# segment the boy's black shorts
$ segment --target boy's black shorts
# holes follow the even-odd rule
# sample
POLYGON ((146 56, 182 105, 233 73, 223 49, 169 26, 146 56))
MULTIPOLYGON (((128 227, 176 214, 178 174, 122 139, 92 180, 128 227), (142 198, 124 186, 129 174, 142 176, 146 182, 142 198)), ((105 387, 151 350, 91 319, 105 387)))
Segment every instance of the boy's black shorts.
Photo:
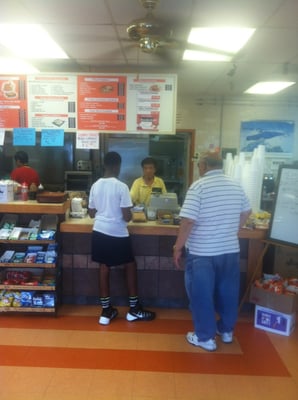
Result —
POLYGON ((130 236, 124 237, 116 237, 107 235, 93 230, 92 235, 91 247, 92 261, 107 265, 108 266, 115 266, 133 262, 134 258, 130 236))

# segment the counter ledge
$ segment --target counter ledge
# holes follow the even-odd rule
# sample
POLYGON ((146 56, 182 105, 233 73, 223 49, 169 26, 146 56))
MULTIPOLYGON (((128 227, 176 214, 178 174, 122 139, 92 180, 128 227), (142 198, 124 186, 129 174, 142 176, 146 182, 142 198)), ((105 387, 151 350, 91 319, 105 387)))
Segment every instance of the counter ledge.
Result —
MULTIPOLYGON (((150 235, 173 236, 177 236, 178 232, 179 226, 175 225, 165 225, 159 224, 155 221, 149 221, 140 223, 132 222, 128 223, 128 229, 131 234, 142 235, 150 235)), ((60 232, 71 233, 91 233, 93 225, 94 220, 87 216, 88 217, 82 218, 68 218, 60 224, 60 232)), ((241 229, 239 233, 239 238, 246 239, 251 239, 262 240, 266 238, 267 231, 263 230, 257 230, 241 229)))

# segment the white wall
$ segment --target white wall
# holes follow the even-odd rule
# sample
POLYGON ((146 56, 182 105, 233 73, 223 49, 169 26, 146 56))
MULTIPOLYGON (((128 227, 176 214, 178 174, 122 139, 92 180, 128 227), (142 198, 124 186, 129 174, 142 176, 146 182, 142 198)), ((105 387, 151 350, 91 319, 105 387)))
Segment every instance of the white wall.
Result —
MULTIPOLYGON (((259 119, 266 120, 292 120, 295 124, 295 140, 292 157, 267 157, 265 173, 276 173, 279 161, 291 162, 298 159, 298 103, 275 103, 272 101, 258 101, 244 102, 243 100, 238 102, 223 103, 215 100, 211 101, 203 101, 199 104, 191 104, 178 99, 177 106, 177 129, 196 129, 196 135, 195 153, 218 146, 221 148, 236 148, 239 153, 240 141, 240 126, 242 121, 246 121, 259 119)), ((194 178, 198 178, 196 164, 194 161, 194 178)))

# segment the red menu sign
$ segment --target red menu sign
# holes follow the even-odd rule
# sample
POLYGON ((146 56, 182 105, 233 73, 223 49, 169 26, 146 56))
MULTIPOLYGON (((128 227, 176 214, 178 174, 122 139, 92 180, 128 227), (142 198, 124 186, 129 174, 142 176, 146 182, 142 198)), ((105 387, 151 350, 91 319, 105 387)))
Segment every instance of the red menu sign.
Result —
POLYGON ((126 131, 126 76, 93 76, 87 75, 85 76, 78 76, 78 129, 87 130, 112 131, 126 131))
POLYGON ((109 74, 105 75, 97 74, 54 74, 50 73, 24 76, 0 76, 0 128, 8 129, 32 127, 39 130, 46 129, 61 129, 68 131, 119 132, 126 133, 155 133, 174 134, 176 118, 176 75, 166 74, 162 75, 134 74, 109 74))
POLYGON ((26 76, 0 76, 0 128, 15 128, 26 127, 28 126, 27 117, 26 82, 26 76))

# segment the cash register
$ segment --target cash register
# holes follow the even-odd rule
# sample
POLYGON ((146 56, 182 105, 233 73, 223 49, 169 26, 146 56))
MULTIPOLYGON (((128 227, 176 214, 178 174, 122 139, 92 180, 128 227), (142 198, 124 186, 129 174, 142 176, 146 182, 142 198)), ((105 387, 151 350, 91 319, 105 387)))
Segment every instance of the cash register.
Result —
POLYGON ((148 219, 157 219, 158 222, 164 224, 173 224, 177 220, 180 208, 178 204, 177 195, 176 193, 172 193, 160 194, 153 193, 151 195, 149 204, 147 208, 147 213, 148 219))
POLYGON ((176 193, 168 193, 164 194, 153 193, 151 196, 149 204, 149 208, 153 208, 157 210, 171 210, 174 212, 179 210, 179 207, 176 193))

